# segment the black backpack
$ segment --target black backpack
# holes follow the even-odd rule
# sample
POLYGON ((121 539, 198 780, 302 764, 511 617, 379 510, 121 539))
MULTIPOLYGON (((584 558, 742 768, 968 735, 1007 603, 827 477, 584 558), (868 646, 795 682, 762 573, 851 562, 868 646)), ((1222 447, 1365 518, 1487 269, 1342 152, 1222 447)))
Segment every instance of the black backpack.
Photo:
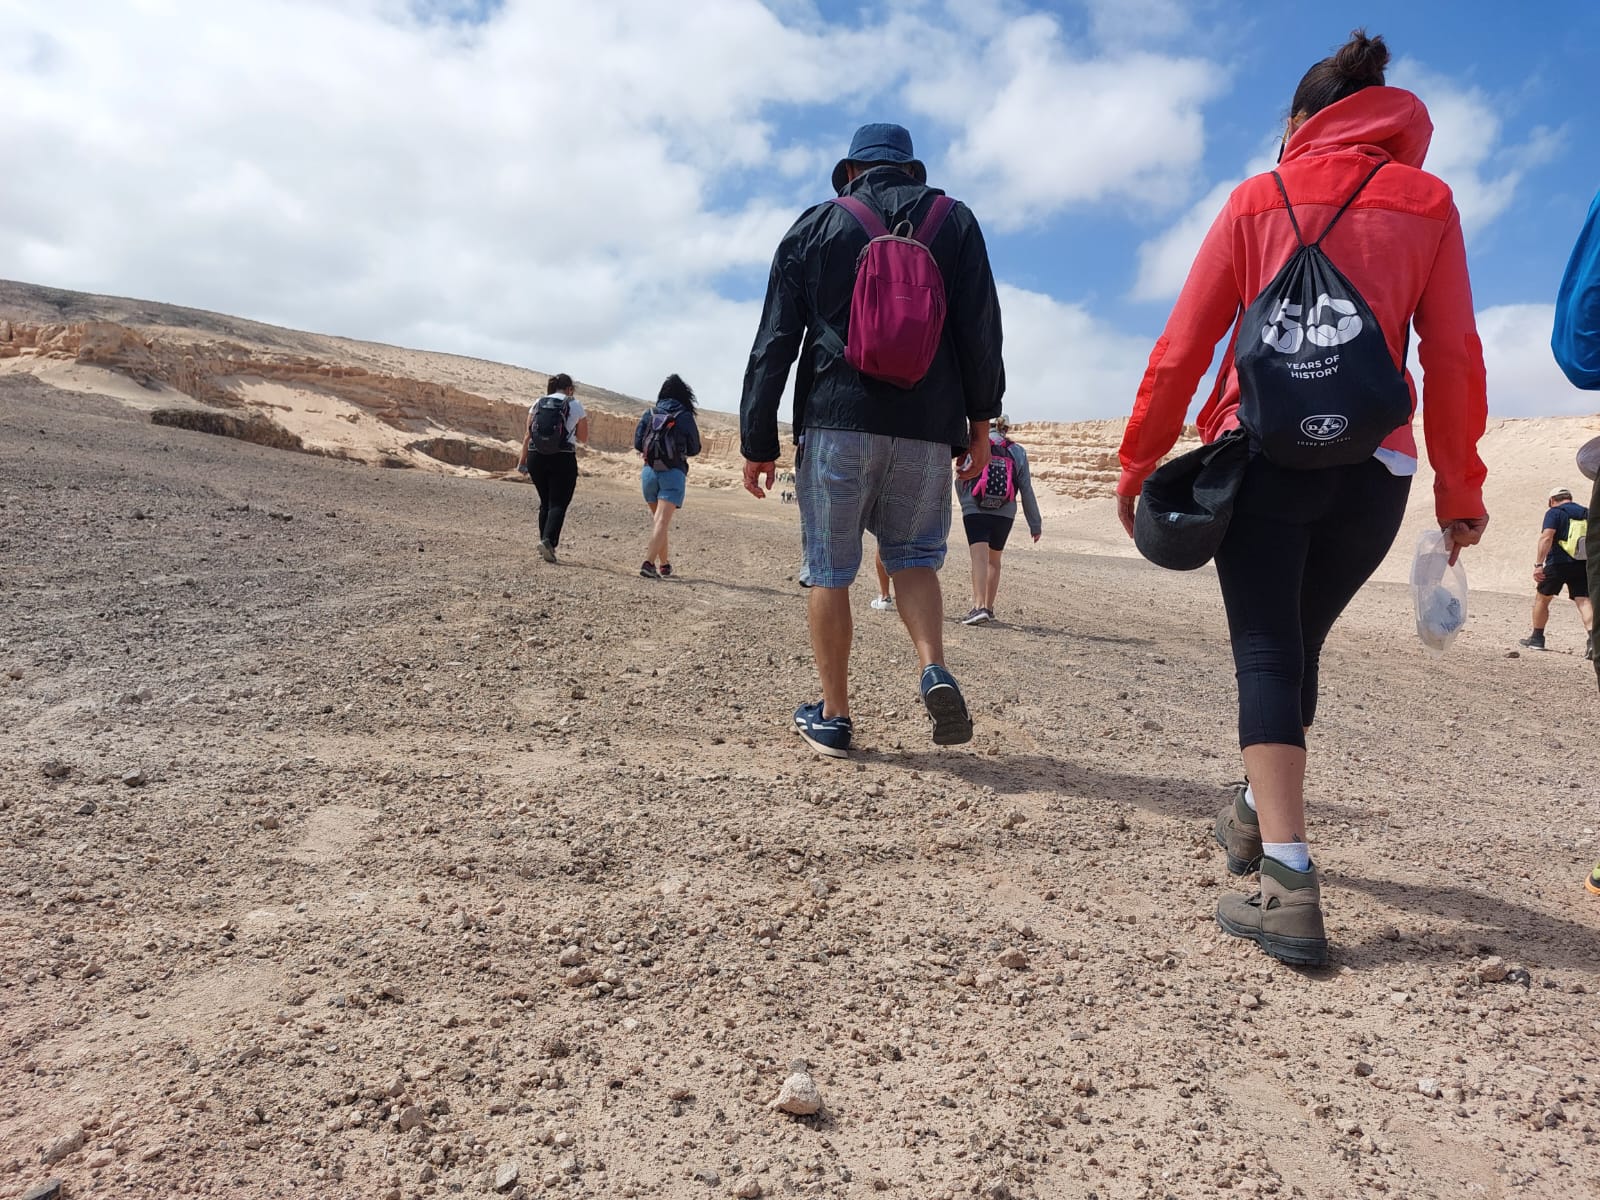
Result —
POLYGON ((569 399, 560 393, 540 398, 534 408, 530 420, 530 450, 535 453, 546 455, 564 452, 569 449, 566 434, 570 405, 569 399))
POLYGON ((643 441, 643 454, 647 464, 657 470, 682 468, 686 465, 685 440, 677 428, 677 413, 655 410, 649 416, 649 422, 643 441))
POLYGON ((1364 299, 1323 253, 1320 245, 1364 187, 1384 164, 1379 162, 1343 204, 1315 242, 1306 244, 1281 177, 1273 172, 1299 245, 1282 268, 1242 315, 1234 360, 1240 386, 1239 419, 1257 449, 1276 464, 1296 470, 1356 464, 1370 458, 1392 431, 1409 421, 1413 402, 1403 371, 1395 366, 1379 324, 1364 299))

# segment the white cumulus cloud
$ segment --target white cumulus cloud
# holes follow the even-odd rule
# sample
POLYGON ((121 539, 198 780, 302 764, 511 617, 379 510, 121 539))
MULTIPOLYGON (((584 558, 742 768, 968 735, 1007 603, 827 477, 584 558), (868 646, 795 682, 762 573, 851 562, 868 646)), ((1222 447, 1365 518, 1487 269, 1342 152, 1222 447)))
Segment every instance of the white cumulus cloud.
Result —
POLYGON ((1575 388, 1556 365, 1550 346, 1554 315, 1553 304, 1514 304, 1489 307, 1477 313, 1478 330, 1483 343, 1488 385, 1489 407, 1492 416, 1511 417, 1590 414, 1600 410, 1600 395, 1575 388))

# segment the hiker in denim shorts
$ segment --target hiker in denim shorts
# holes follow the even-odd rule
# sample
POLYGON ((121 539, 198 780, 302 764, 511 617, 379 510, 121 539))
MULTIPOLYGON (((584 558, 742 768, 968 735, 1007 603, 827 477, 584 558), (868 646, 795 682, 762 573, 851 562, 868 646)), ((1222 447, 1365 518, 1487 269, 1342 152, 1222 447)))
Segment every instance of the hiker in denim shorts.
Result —
POLYGON ((761 321, 746 373, 740 409, 745 488, 760 499, 772 485, 779 455, 778 411, 790 366, 798 359, 793 427, 799 449, 796 467, 811 637, 823 698, 795 710, 795 728, 819 754, 840 758, 847 756, 853 735, 847 679, 853 625, 848 591, 862 563, 862 533, 873 532, 922 669, 919 687, 938 745, 965 743, 972 737, 972 722, 962 694, 944 663, 943 602, 937 573, 944 561, 951 515, 949 495, 952 458, 959 478, 974 479, 988 463, 990 421, 999 416, 1004 389, 1000 306, 981 230, 966 206, 929 187, 907 131, 896 124, 861 126, 831 179, 839 198, 808 208, 783 238, 774 258, 761 321), (859 263, 870 264, 886 231, 904 238, 890 253, 933 276, 930 291, 943 291, 944 316, 926 321, 925 353, 913 378, 869 355, 862 329, 888 329, 852 307, 859 263))

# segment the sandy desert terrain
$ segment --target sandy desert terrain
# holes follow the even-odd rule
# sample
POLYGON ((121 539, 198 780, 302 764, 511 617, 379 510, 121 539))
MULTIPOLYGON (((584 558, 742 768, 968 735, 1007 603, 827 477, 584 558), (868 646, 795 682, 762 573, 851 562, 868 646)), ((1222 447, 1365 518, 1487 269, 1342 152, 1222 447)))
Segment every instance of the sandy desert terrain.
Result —
MULTIPOLYGON (((70 1196, 403 1197, 464 1195, 946 1197, 1581 1197, 1600 1182, 1600 906, 1580 885, 1600 847, 1593 681, 1570 610, 1555 613, 1549 654, 1507 656, 1527 620, 1522 590, 1475 593, 1472 625, 1442 660, 1421 653, 1403 587, 1377 582, 1358 598, 1330 646, 1311 780, 1313 849, 1323 868, 1335 961, 1321 972, 1287 970, 1217 933, 1211 913, 1229 878, 1208 826, 1234 777, 1231 668, 1213 578, 1159 573, 1110 536, 1105 500, 1053 498, 1042 544, 1009 552, 998 625, 947 633, 979 726, 969 748, 931 747, 904 633, 857 595, 855 706, 860 753, 843 765, 813 758, 789 729, 793 706, 812 697, 794 508, 693 479, 668 582, 639 580, 644 507, 613 459, 589 458, 557 568, 532 554, 532 488, 470 471, 391 470, 151 424, 137 406, 11 373, 0 383, 0 1195, 57 1178, 70 1196), (768 1107, 797 1059, 809 1064, 825 1108, 797 1117, 768 1107)), ((1567 450, 1517 444, 1539 484, 1567 450)), ((1527 556, 1538 499, 1504 562, 1527 556)), ((957 561, 946 575, 951 610, 966 608, 957 561)), ((1469 569, 1499 570, 1493 545, 1469 569)))

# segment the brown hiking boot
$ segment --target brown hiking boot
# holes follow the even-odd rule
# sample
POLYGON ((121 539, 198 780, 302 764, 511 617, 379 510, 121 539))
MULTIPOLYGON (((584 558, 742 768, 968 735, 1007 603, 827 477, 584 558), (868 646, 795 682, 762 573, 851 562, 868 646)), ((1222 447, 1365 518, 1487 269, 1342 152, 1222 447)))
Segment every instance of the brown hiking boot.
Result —
POLYGON ((1219 813, 1214 826, 1214 839, 1227 853, 1227 870, 1239 877, 1259 870, 1263 849, 1257 814, 1245 803, 1246 784, 1235 784, 1232 801, 1219 813))
POLYGON ((1260 862, 1260 891, 1247 898, 1233 893, 1220 899, 1215 917, 1220 927, 1230 935, 1254 940, 1268 955, 1284 963, 1299 966, 1324 966, 1328 960, 1327 943, 1320 903, 1320 879, 1314 864, 1305 872, 1297 872, 1266 856, 1260 862))

